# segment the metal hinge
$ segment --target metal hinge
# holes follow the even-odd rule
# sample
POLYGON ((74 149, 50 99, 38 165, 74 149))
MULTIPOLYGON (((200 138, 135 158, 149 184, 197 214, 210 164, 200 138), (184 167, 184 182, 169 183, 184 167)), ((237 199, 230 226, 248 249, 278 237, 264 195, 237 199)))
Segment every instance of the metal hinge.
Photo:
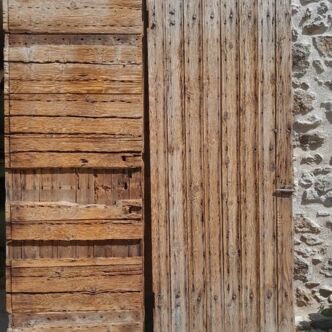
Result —
POLYGON ((293 195, 294 191, 294 187, 292 186, 284 186, 282 187, 281 187, 275 190, 275 194, 278 195, 285 195, 289 196, 293 195))

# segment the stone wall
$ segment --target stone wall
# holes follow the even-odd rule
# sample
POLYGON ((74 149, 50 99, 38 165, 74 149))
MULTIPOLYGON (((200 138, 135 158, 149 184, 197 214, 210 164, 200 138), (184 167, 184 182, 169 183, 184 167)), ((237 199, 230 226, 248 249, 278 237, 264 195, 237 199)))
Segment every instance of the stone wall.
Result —
POLYGON ((332 91, 332 0, 292 0, 293 30, 293 84, 295 121, 294 126, 294 160, 296 194, 294 198, 295 238, 295 273, 296 315, 304 317, 309 313, 317 312, 322 307, 332 306, 332 91))

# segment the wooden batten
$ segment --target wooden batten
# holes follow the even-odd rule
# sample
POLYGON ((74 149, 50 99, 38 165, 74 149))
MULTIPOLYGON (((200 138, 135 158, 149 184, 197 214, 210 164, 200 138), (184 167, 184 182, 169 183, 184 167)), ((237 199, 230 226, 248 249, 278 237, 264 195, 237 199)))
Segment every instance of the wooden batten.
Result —
POLYGON ((25 313, 38 312, 49 312, 84 311, 91 311, 126 310, 139 310, 142 305, 142 296, 141 292, 131 292, 106 292, 98 293, 94 292, 88 293, 58 293, 36 294, 11 294, 13 312, 14 311, 25 313))
POLYGON ((30 313, 29 315, 19 314, 14 314, 13 317, 14 326, 20 326, 19 328, 15 328, 14 331, 26 332, 30 331, 34 332, 39 331, 42 327, 43 331, 50 332, 82 331, 87 332, 93 331, 100 332, 118 332, 125 331, 131 332, 142 331, 141 314, 139 311, 115 311, 109 312, 105 311, 96 313, 84 311, 83 312, 71 313, 54 313, 50 312, 46 313, 30 313))
POLYGON ((44 1, 40 0, 27 1, 23 0, 8 0, 8 15, 10 19, 8 25, 5 25, 6 32, 51 33, 80 33, 95 34, 95 33, 112 34, 142 34, 143 30, 142 17, 142 4, 140 0, 82 0, 75 2, 69 2, 66 0, 55 1, 51 0, 44 1))
POLYGON ((8 45, 8 61, 14 62, 35 63, 48 63, 52 62, 63 63, 80 63, 103 64, 142 65, 142 39, 140 35, 84 35, 53 35, 45 34, 41 35, 25 34, 13 34, 9 36, 8 45))
POLYGON ((57 222, 53 221, 33 222, 12 222, 10 235, 7 236, 7 240, 13 240, 18 241, 22 240, 31 241, 53 241, 57 240, 70 241, 101 240, 142 240, 144 231, 142 222, 123 220, 118 221, 114 220, 110 221, 106 220, 89 220, 87 221, 65 221, 57 222))
POLYGON ((14 222, 52 220, 56 221, 67 220, 115 220, 122 219, 126 220, 137 219, 142 219, 142 200, 136 199, 138 200, 120 200, 112 206, 108 205, 102 205, 98 204, 88 205, 75 204, 64 202, 59 202, 55 203, 51 202, 10 202, 11 210, 11 221, 14 222))
POLYGON ((113 292, 140 291, 142 287, 143 275, 143 271, 142 260, 136 259, 128 259, 124 258, 117 261, 110 259, 88 259, 81 261, 78 259, 70 261, 68 260, 45 260, 40 263, 39 260, 24 262, 16 261, 12 261, 12 285, 14 293, 40 293, 75 292, 92 292, 96 293, 103 292, 113 292))

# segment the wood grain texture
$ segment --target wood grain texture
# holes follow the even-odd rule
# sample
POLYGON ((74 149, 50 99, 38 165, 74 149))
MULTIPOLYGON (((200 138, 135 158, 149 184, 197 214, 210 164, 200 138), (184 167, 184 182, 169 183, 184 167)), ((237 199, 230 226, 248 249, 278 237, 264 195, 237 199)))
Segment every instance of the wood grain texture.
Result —
POLYGON ((141 34, 143 30, 141 9, 143 3, 139 0, 84 0, 69 2, 65 0, 55 1, 49 0, 45 1, 41 0, 8 0, 8 15, 10 18, 6 32, 53 33, 114 33, 141 34))
POLYGON ((240 248, 240 229, 239 218, 240 208, 238 191, 240 182, 239 163, 239 92, 239 48, 234 46, 238 43, 239 31, 239 5, 237 1, 228 0, 224 2, 224 6, 221 12, 221 21, 224 22, 224 26, 221 30, 221 69, 222 80, 221 83, 221 154, 222 163, 221 167, 222 181, 222 235, 224 243, 222 256, 223 264, 224 303, 222 312, 224 316, 224 327, 232 331, 241 331, 241 319, 234 319, 234 317, 241 317, 241 312, 240 289, 241 285, 240 278, 241 268, 240 257, 241 253, 240 248))
POLYGON ((139 35, 50 35, 46 34, 42 35, 10 34, 8 40, 8 57, 7 61, 13 62, 36 63, 48 63, 52 62, 63 63, 80 63, 103 64, 142 64, 142 37, 139 35))
POLYGON ((112 220, 123 219, 127 220, 136 219, 140 219, 142 216, 142 200, 121 200, 112 205, 105 205, 97 204, 91 205, 85 204, 85 205, 62 202, 55 203, 51 202, 10 202, 11 210, 11 221, 15 222, 26 221, 39 221, 46 220, 50 221, 73 220, 102 220, 107 219, 112 220))
POLYGON ((260 264, 262 282, 260 286, 261 298, 260 308, 261 312, 261 327, 262 331, 271 331, 278 325, 277 318, 278 313, 277 294, 277 282, 278 278, 277 261, 275 258, 277 254, 277 245, 276 241, 277 227, 277 222, 272 223, 271 220, 276 220, 276 198, 274 194, 276 183, 276 137, 275 133, 276 121, 276 89, 275 85, 270 83, 275 81, 276 73, 276 23, 275 21, 276 9, 274 1, 259 1, 258 23, 260 21, 260 27, 258 32, 259 48, 259 59, 260 63, 258 71, 259 85, 258 97, 259 99, 258 140, 258 156, 260 160, 260 168, 257 173, 260 178, 259 189, 260 194, 259 203, 259 212, 261 221, 260 238, 261 243, 260 264))
POLYGON ((86 325, 78 324, 58 326, 52 326, 52 324, 46 323, 41 327, 17 328, 12 329, 8 332, 65 332, 69 331, 78 332, 88 332, 92 331, 97 332, 135 332, 142 331, 143 327, 141 323, 131 324, 132 323, 108 324, 101 324, 96 322, 96 324, 84 324, 86 325))
POLYGON ((144 229, 142 223, 138 222, 118 220, 120 221, 111 221, 105 220, 101 221, 97 220, 90 220, 85 222, 79 221, 70 221, 58 222, 54 221, 40 222, 13 222, 7 226, 11 226, 11 231, 6 238, 9 240, 24 240, 28 241, 30 240, 52 241, 60 240, 67 241, 102 240, 139 240, 143 238, 144 229))
MULTIPOLYGON (((123 259, 122 264, 112 264, 113 262, 109 260, 104 260, 103 265, 100 261, 98 265, 93 264, 93 260, 90 260, 90 265, 74 265, 75 260, 66 266, 63 260, 53 262, 49 261, 50 265, 41 267, 36 264, 30 264, 30 267, 18 267, 17 265, 12 267, 12 280, 14 293, 40 293, 75 292, 113 292, 140 291, 142 287, 143 275, 142 264, 136 264, 126 265, 126 259, 123 259)), ((15 265, 15 261, 11 263, 15 265)))
POLYGON ((5 59, 5 112, 7 188, 6 227, 8 245, 7 256, 7 309, 11 314, 9 331, 142 331, 144 327, 144 278, 143 259, 144 225, 143 208, 144 154, 143 27, 142 2, 137 0, 57 1, 23 0, 4 0, 5 59))
POLYGON ((141 323, 133 324, 128 323, 128 324, 124 323, 118 324, 108 324, 104 325, 99 323, 94 324, 78 325, 71 325, 55 326, 55 327, 50 324, 45 323, 42 327, 16 328, 10 330, 9 332, 65 332, 69 331, 78 332, 88 332, 92 331, 97 332, 135 332, 142 331, 143 327, 141 323))
POLYGON ((68 331, 87 331, 117 332, 126 331, 130 332, 135 331, 142 331, 142 316, 140 311, 136 310, 114 310, 112 311, 105 311, 93 312, 85 311, 72 313, 68 312, 58 313, 51 312, 43 313, 29 313, 28 315, 19 313, 15 313, 12 318, 13 324, 13 331, 27 332, 29 331, 50 332, 59 331, 63 332, 68 331))
POLYGON ((154 331, 267 331, 293 331, 292 310, 291 196, 279 197, 276 193, 277 187, 290 185, 291 158, 290 125, 290 39, 289 4, 284 1, 228 0, 177 2, 148 0, 149 13, 148 43, 149 51, 149 100, 152 183, 153 283, 156 299, 154 311, 154 331))
POLYGON ((85 95, 51 94, 11 94, 9 98, 5 96, 7 105, 7 113, 5 114, 16 116, 65 116, 93 118, 115 118, 119 117, 128 118, 143 118, 143 98, 139 95, 85 95))
POLYGON ((154 329, 157 331, 170 330, 171 317, 170 280, 170 269, 169 250, 170 246, 168 210, 167 206, 168 194, 169 192, 167 171, 168 167, 167 148, 166 101, 165 96, 166 90, 164 86, 164 80, 166 73, 166 64, 165 59, 168 53, 165 53, 164 22, 165 16, 168 9, 162 1, 155 0, 147 2, 149 14, 148 47, 149 61, 148 65, 149 77, 149 86, 155 86, 149 90, 149 100, 150 159, 151 179, 151 207, 152 249, 153 289, 155 293, 155 305, 153 309, 154 315, 154 329))
POLYGON ((142 94, 142 67, 138 65, 113 65, 107 66, 95 64, 83 64, 35 63, 28 64, 11 62, 9 65, 9 93, 35 94, 36 93, 70 93, 87 94, 91 93, 106 94, 142 94))
MULTIPOLYGON (((276 24, 278 28, 276 32, 276 123, 276 189, 293 188, 292 157, 292 100, 291 77, 292 70, 291 65, 292 52, 291 49, 291 32, 288 27, 291 25, 291 11, 288 0, 276 0, 276 24)), ((277 219, 277 241, 278 272, 282 277, 278 279, 277 285, 278 307, 278 324, 281 332, 285 332, 293 329, 294 324, 293 295, 293 240, 292 208, 292 200, 290 195, 281 195, 276 193, 277 197, 276 217, 277 219)))
POLYGON ((32 312, 47 312, 86 311, 128 310, 139 310, 142 305, 142 293, 129 291, 131 292, 127 292, 83 293, 59 293, 37 294, 12 294, 13 311, 29 313, 32 312))

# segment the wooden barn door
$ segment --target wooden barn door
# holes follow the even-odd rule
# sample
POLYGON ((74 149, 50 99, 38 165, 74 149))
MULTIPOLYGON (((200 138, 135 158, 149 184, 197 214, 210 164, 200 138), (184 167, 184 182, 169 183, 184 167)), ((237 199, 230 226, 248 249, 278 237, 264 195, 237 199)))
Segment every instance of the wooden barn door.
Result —
POLYGON ((5 76, 7 203, 7 307, 10 314, 10 327, 15 331, 143 331, 143 236, 144 230, 142 209, 143 165, 143 127, 142 0, 3 0, 5 37, 5 76))
POLYGON ((219 332, 289 332, 293 331, 291 187, 292 182, 291 133, 291 58, 290 0, 147 0, 149 15, 148 39, 150 124, 152 201, 153 288, 155 293, 154 326, 156 332, 214 331, 219 332))

